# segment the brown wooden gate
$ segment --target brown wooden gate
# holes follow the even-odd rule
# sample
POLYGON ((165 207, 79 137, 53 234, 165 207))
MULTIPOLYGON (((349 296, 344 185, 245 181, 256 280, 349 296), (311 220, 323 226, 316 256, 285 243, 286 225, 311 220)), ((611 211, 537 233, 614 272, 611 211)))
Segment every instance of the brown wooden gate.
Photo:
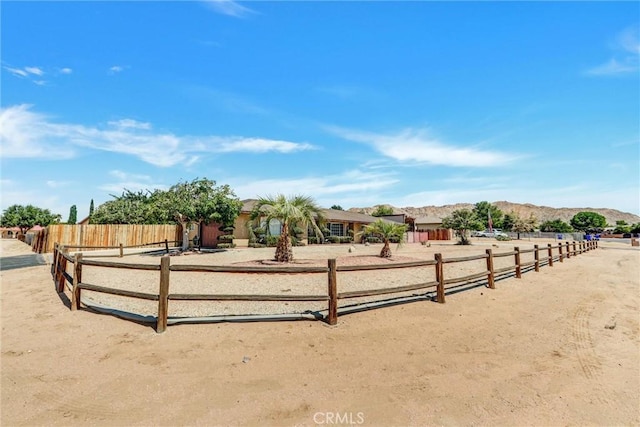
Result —
POLYGON ((217 247, 218 241, 218 236, 225 234, 223 231, 219 230, 220 224, 214 223, 209 224, 202 224, 201 229, 200 235, 201 241, 201 247, 209 248, 213 248, 217 247))

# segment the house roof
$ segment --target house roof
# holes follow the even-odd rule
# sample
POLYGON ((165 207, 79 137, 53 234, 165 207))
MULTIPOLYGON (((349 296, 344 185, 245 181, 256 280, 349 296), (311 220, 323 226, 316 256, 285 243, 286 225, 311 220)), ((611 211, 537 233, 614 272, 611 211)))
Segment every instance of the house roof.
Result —
POLYGON ((442 219, 438 217, 432 216, 421 216, 416 218, 414 222, 417 224, 440 224, 442 223, 442 219))
MULTIPOLYGON (((370 215, 347 211, 330 209, 322 209, 323 213, 327 221, 335 220, 334 221, 356 222, 361 223, 372 223, 376 221, 381 218, 375 217, 370 215)), ((381 219, 386 222, 393 222, 383 218, 381 219)))
MULTIPOLYGON (((341 210, 327 209, 322 209, 322 212, 326 220, 331 221, 343 221, 347 222, 370 223, 374 222, 379 219, 370 215, 341 210)), ((256 199, 248 199, 242 200, 243 206, 241 212, 247 213, 251 212, 256 205, 257 201, 256 199)), ((389 220, 383 219, 383 221, 391 222, 389 220)))

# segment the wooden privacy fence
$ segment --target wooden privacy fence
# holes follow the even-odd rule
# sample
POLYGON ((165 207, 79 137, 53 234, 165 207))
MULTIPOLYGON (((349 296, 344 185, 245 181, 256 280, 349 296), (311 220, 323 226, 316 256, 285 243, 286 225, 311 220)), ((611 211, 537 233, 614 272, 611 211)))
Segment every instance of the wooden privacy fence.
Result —
POLYGON ((131 224, 127 225, 109 224, 74 225, 62 224, 55 224, 47 227, 34 236, 32 243, 32 250, 37 253, 52 252, 55 244, 79 247, 94 247, 98 249, 122 245, 126 247, 139 246, 143 245, 147 242, 161 242, 165 240, 172 242, 182 240, 180 225, 167 224, 153 225, 131 224))
POLYGON ((71 311, 80 309, 81 291, 85 290, 158 302, 156 329, 158 333, 165 331, 168 321, 169 300, 196 301, 278 301, 282 302, 327 301, 327 313, 322 319, 332 326, 337 324, 339 300, 384 295, 432 288, 436 288, 436 302, 445 303, 445 292, 452 284, 461 285, 486 281, 489 288, 494 289, 496 278, 513 274, 520 279, 523 272, 532 270, 537 272, 542 265, 553 267, 555 261, 562 262, 569 258, 597 248, 598 241, 574 242, 543 246, 534 245, 533 249, 522 250, 516 246, 512 252, 493 253, 492 249, 486 249, 485 253, 476 255, 452 258, 443 258, 442 254, 436 253, 433 260, 416 261, 381 265, 356 265, 336 266, 336 259, 327 259, 327 267, 276 266, 272 267, 185 265, 171 265, 169 256, 163 256, 159 265, 130 264, 86 259, 82 253, 69 254, 68 247, 55 244, 51 272, 58 292, 62 294, 67 288, 71 293, 71 311), (184 294, 170 293, 170 271, 223 273, 280 274, 327 274, 327 295, 184 294), (435 270, 435 281, 378 289, 338 292, 338 272, 346 272, 408 268, 434 266, 435 270), (82 281, 82 266, 159 271, 159 285, 157 293, 144 293, 89 284, 82 281), (486 270, 466 276, 445 278, 444 264, 462 263, 486 259, 486 270), (513 264, 502 268, 494 268, 494 259, 504 257, 513 259, 513 264), (522 254, 533 254, 533 261, 522 262, 522 254), (68 272, 68 263, 73 266, 71 275, 68 272))

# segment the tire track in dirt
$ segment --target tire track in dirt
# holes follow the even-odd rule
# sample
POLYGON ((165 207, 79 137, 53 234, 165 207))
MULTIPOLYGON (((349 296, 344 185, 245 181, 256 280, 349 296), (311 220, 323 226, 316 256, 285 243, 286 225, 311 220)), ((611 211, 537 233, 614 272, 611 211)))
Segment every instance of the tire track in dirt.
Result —
POLYGON ((572 332, 579 362, 582 370, 586 378, 591 379, 597 379, 600 374, 601 365, 594 350, 593 340, 589 331, 589 317, 594 309, 593 305, 582 303, 574 313, 572 327, 572 332))

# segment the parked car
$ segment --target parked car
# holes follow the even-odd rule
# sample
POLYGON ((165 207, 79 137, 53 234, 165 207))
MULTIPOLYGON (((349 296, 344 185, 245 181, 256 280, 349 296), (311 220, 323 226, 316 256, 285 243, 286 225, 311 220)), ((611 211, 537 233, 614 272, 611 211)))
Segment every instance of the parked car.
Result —
POLYGON ((494 238, 499 236, 508 237, 508 235, 500 230, 499 229, 495 229, 493 230, 476 231, 471 235, 474 237, 481 237, 494 238))

